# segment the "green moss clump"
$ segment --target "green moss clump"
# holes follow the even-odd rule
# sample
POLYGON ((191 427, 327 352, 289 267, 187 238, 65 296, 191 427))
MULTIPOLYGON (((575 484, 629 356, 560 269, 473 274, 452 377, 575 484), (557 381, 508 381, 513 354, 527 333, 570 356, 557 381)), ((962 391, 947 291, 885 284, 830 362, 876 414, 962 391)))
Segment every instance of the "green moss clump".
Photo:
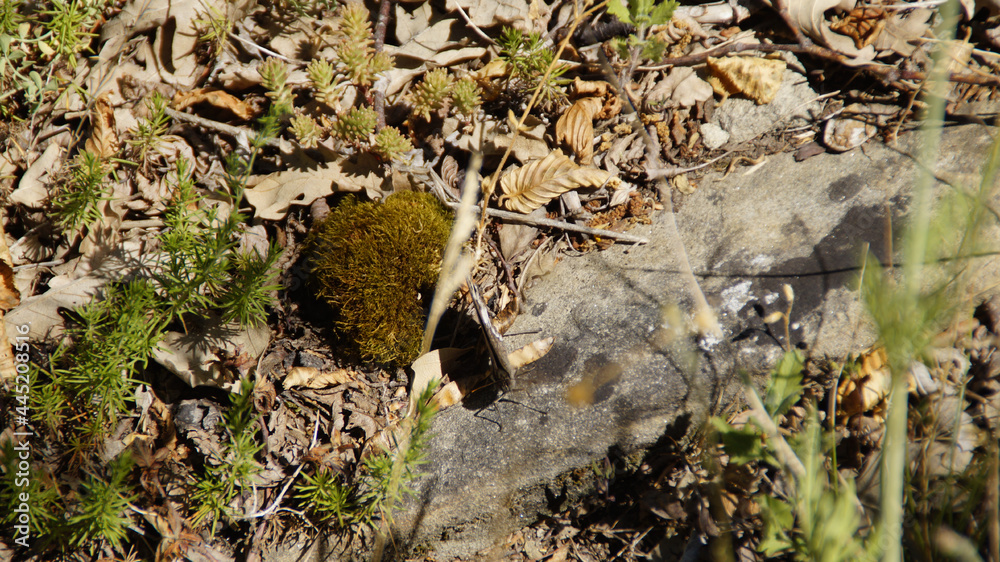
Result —
POLYGON ((334 323, 340 332, 355 343, 363 357, 391 365, 408 365, 418 356, 425 322, 424 306, 432 295, 440 270, 441 261, 452 223, 451 213, 431 195, 414 192, 400 192, 389 197, 382 203, 359 202, 350 195, 320 223, 315 225, 305 241, 311 264, 312 283, 318 296, 330 304, 339 313, 334 323))

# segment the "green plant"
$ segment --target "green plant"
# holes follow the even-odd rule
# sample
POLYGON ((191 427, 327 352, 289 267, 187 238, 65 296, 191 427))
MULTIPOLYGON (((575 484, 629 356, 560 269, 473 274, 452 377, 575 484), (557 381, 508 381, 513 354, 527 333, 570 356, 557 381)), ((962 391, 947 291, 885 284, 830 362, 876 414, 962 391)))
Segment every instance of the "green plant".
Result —
POLYGON ((385 127, 376 134, 373 145, 373 151, 377 154, 385 161, 389 161, 397 159, 405 153, 413 150, 413 146, 409 139, 402 134, 399 130, 394 127, 385 127))
POLYGON ((204 4, 207 8, 209 12, 204 19, 196 19, 195 24, 204 30, 199 40, 210 43, 213 57, 217 57, 221 55, 227 46, 229 41, 229 35, 234 24, 227 18, 226 14, 211 4, 204 4))
MULTIPOLYGON (((168 321, 176 319, 184 323, 186 315, 202 313, 207 310, 220 311, 225 319, 238 320, 246 326, 264 320, 264 308, 270 299, 269 294, 278 287, 268 284, 273 266, 280 254, 277 246, 271 246, 266 256, 242 254, 236 250, 237 237, 245 217, 235 209, 225 216, 219 216, 218 207, 199 208, 201 197, 194 191, 194 181, 184 160, 177 162, 173 198, 164 216, 166 229, 161 236, 161 246, 164 256, 152 274, 159 285, 168 321)), ((229 163, 228 179, 234 200, 239 200, 250 163, 236 158, 229 163)))
POLYGON ((760 491, 754 496, 760 507, 764 525, 758 550, 767 557, 790 553, 801 559, 827 561, 856 560, 868 557, 878 541, 865 539, 860 533, 860 504, 851 483, 840 481, 835 467, 827 465, 827 460, 833 441, 831 434, 822 430, 814 404, 809 405, 804 429, 787 441, 778 431, 776 421, 798 402, 803 390, 802 383, 803 357, 796 349, 786 353, 774 370, 763 403, 758 397, 752 385, 747 382, 746 393, 754 414, 749 423, 737 429, 719 417, 711 420, 731 464, 765 463, 779 470, 781 485, 773 487, 787 492, 773 495, 766 491, 760 491))
POLYGON ((555 58, 555 52, 546 47, 540 33, 533 32, 526 35, 523 31, 513 28, 505 27, 497 41, 500 47, 499 57, 508 65, 508 74, 505 80, 505 86, 521 97, 527 97, 531 92, 538 91, 537 104, 543 108, 550 108, 566 100, 564 86, 569 81, 560 77, 569 69, 564 65, 558 64, 555 58), (552 68, 545 78, 550 66, 552 68))
POLYGON ((414 90, 411 100, 413 107, 413 113, 421 117, 426 121, 430 121, 432 113, 444 106, 452 87, 452 79, 444 68, 438 68, 427 73, 414 90))
POLYGON ((307 75, 312 83, 316 100, 330 107, 335 107, 338 103, 341 94, 342 84, 337 80, 337 76, 334 68, 328 61, 321 59, 315 59, 309 63, 306 69, 307 75))
POLYGON ((306 148, 314 148, 321 139, 322 131, 311 117, 300 114, 291 119, 290 124, 289 131, 293 133, 298 140, 299 144, 306 148))
POLYGON ((312 282, 318 296, 329 303, 338 314, 335 324, 342 333, 355 343, 363 356, 381 362, 399 365, 411 364, 419 352, 424 321, 423 302, 427 302, 437 278, 443 250, 451 224, 450 213, 428 193, 400 192, 387 198, 384 203, 361 203, 349 196, 321 223, 313 227, 305 243, 311 262, 312 282))
POLYGON ((0 521, 11 528, 16 524, 23 524, 21 518, 22 514, 27 514, 29 520, 26 531, 17 530, 17 535, 27 538, 31 536, 48 536, 64 522, 61 516, 66 510, 59 493, 51 477, 31 465, 26 471, 19 466, 21 460, 12 440, 5 440, 0 448, 0 514, 0 521))
POLYGON ((78 505, 79 512, 68 520, 71 531, 70 542, 72 546, 79 547, 90 541, 99 539, 107 541, 117 551, 121 551, 122 542, 132 521, 125 513, 132 498, 131 488, 126 481, 133 465, 131 457, 128 453, 123 453, 109 463, 107 481, 92 475, 81 484, 82 491, 78 505))
POLYGON ((258 72, 262 79, 262 84, 268 91, 265 95, 272 100, 273 111, 279 116, 290 114, 294 111, 292 90, 287 83, 288 71, 285 63, 275 58, 270 58, 258 67, 258 72))
POLYGON ((377 125, 377 116, 375 110, 366 106, 352 108, 345 114, 339 117, 333 126, 333 133, 343 141, 355 146, 368 143, 377 125))
POLYGON ((481 105, 481 97, 482 91, 478 84, 473 80, 469 78, 465 78, 456 82, 452 90, 453 110, 456 113, 468 117, 472 117, 481 105))
POLYGON ((368 11, 361 2, 349 1, 341 8, 338 19, 339 27, 339 34, 336 47, 339 69, 351 83, 357 86, 368 87, 374 82, 376 75, 393 68, 392 58, 383 51, 375 52, 368 11))
POLYGON ((108 200, 110 189, 105 182, 111 171, 110 166, 103 160, 89 151, 82 151, 70 165, 70 179, 56 194, 54 204, 59 224, 64 230, 78 230, 100 221, 103 217, 100 207, 101 202, 108 200))
POLYGON ((295 487, 297 499, 309 510, 315 513, 323 520, 336 520, 338 527, 343 528, 355 519, 358 509, 354 499, 354 491, 345 484, 341 483, 338 475, 331 471, 320 469, 314 475, 308 474, 303 475, 303 482, 297 483, 295 487))
POLYGON ((128 405, 134 396, 135 381, 131 375, 146 365, 161 334, 163 316, 158 311, 158 300, 153 285, 147 281, 138 280, 122 285, 111 285, 106 288, 104 298, 93 301, 76 311, 77 322, 67 330, 73 346, 63 345, 53 353, 49 380, 36 395, 35 413, 51 432, 56 430, 63 420, 86 411, 85 421, 68 428, 67 433, 76 438, 74 456, 84 458, 105 435, 106 426, 128 411, 128 405))
POLYGON ((167 131, 167 126, 169 119, 166 113, 166 109, 168 101, 160 92, 154 92, 144 101, 149 114, 148 118, 140 118, 137 125, 132 131, 132 138, 126 142, 137 151, 137 160, 141 163, 145 161, 147 155, 158 147, 167 131))
POLYGON ((45 54, 54 54, 65 58, 72 69, 76 67, 76 53, 88 48, 90 42, 95 35, 91 30, 100 17, 100 4, 86 0, 53 0, 51 9, 42 11, 43 20, 42 25, 45 31, 37 40, 38 48, 45 54))
POLYGON ((199 524, 210 518, 212 522, 212 533, 214 534, 217 524, 235 515, 230 505, 242 490, 251 490, 257 476, 263 469, 255 457, 264 445, 257 442, 256 432, 252 426, 256 420, 253 398, 254 383, 251 377, 242 379, 239 392, 230 395, 231 406, 223 413, 228 439, 228 443, 221 458, 213 459, 216 464, 206 464, 204 477, 196 483, 193 498, 199 505, 193 517, 193 522, 199 524))
POLYGON ((15 33, 22 22, 25 21, 25 16, 21 14, 23 10, 23 0, 8 0, 0 4, 0 35, 7 35, 15 33))
POLYGON ((652 0, 630 0, 627 9, 622 0, 608 0, 607 5, 608 13, 615 16, 622 22, 633 25, 636 31, 627 38, 615 38, 614 45, 623 59, 627 59, 635 53, 639 58, 657 60, 661 58, 667 46, 665 42, 655 37, 647 37, 649 26, 667 23, 672 17, 674 11, 679 5, 678 1, 670 0, 657 4, 652 0))

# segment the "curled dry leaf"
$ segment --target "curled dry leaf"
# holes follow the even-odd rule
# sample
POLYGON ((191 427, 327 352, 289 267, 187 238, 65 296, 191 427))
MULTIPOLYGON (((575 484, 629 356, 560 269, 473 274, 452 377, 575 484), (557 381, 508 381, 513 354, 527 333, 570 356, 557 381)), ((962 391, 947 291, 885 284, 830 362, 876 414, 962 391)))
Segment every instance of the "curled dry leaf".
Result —
POLYGON ((708 57, 707 65, 712 74, 709 80, 716 92, 724 99, 733 94, 741 94, 761 105, 769 103, 775 98, 782 82, 782 78, 786 65, 785 60, 753 57, 732 57, 716 58, 708 57))
POLYGON ((587 97, 578 100, 560 117, 556 125, 556 142, 566 144, 574 153, 579 164, 588 166, 592 164, 594 136, 593 122, 595 115, 603 108, 603 100, 598 97, 587 97))
MULTIPOLYGON (((875 49, 871 44, 860 49, 856 46, 854 38, 832 31, 830 22, 826 17, 826 13, 830 10, 836 10, 842 12, 849 12, 854 9, 857 4, 856 0, 791 0, 785 2, 788 17, 804 34, 817 42, 852 58, 844 64, 860 64, 872 60, 875 55, 875 49)), ((773 6, 775 2, 768 0, 764 1, 773 6)))
POLYGON ((117 153, 119 146, 119 141, 117 133, 114 112, 108 99, 108 94, 103 94, 95 100, 90 115, 92 131, 85 144, 85 149, 102 159, 110 158, 117 153))
POLYGON ((508 358, 510 362, 515 369, 519 369, 544 357, 552 347, 554 341, 554 337, 546 337, 532 342, 508 354, 508 358))
POLYGON ((337 369, 330 371, 321 371, 313 367, 298 366, 291 368, 283 381, 284 388, 288 388, 296 386, 301 386, 314 389, 331 387, 348 382, 355 379, 355 373, 346 369, 337 369))
MULTIPOLYGON (((455 369, 458 358, 467 353, 469 349, 453 348, 441 348, 427 353, 416 359, 411 366, 414 374, 410 394, 409 413, 415 412, 417 400, 426 388, 435 381, 441 381, 447 374, 455 369)), ((440 389, 437 394, 443 393, 445 389, 440 389)))
POLYGON ((181 111, 199 103, 206 103, 218 109, 226 110, 243 120, 247 120, 253 117, 253 113, 246 103, 227 92, 214 88, 202 88, 192 91, 181 91, 174 95, 171 104, 174 110, 181 111))
POLYGON ((580 166, 563 154, 559 149, 547 156, 508 173, 501 178, 500 184, 504 194, 500 201, 510 210, 527 214, 547 203, 554 198, 565 192, 583 187, 599 188, 612 176, 609 172, 595 168, 580 166))

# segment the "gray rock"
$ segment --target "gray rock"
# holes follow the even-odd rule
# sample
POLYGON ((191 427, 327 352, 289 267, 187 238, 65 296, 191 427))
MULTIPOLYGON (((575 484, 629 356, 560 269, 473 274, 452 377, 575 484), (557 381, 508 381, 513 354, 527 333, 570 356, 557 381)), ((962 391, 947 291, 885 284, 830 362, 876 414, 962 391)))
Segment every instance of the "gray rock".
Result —
POLYGON ((790 69, 785 69, 782 83, 774 100, 767 104, 759 105, 754 101, 740 97, 730 97, 715 109, 711 121, 730 134, 730 142, 738 144, 749 141, 767 132, 805 124, 812 121, 821 108, 820 104, 815 101, 818 96, 811 88, 804 76, 790 69))
POLYGON ((730 139, 730 134, 714 123, 703 123, 700 128, 703 144, 708 150, 713 150, 722 146, 730 139))
MULTIPOLYGON (((529 302, 509 333, 540 331, 536 334, 507 338, 511 349, 542 336, 556 336, 553 351, 519 375, 514 391, 478 412, 473 405, 451 407, 438 415, 417 495, 396 518, 397 543, 444 556, 467 556, 490 547, 513 530, 587 492, 585 467, 610 453, 630 454, 666 439, 682 439, 702 423, 738 378, 737 370, 765 374, 782 353, 779 339, 762 321, 762 315, 786 307, 780 286, 788 282, 796 293, 791 340, 814 354, 840 357, 874 343, 874 334, 864 315, 856 287, 860 250, 865 243, 884 262, 888 213, 897 229, 909 207, 914 163, 904 152, 913 152, 918 138, 904 136, 902 153, 877 144, 840 155, 824 154, 797 164, 789 153, 776 156, 746 178, 740 170, 725 179, 704 179, 699 190, 681 201, 675 217, 691 264, 726 333, 722 342, 665 346, 662 327, 671 304, 690 311, 689 289, 678 272, 678 259, 663 212, 651 225, 633 231, 650 239, 648 246, 620 247, 563 260, 528 291, 529 302)), ((990 140, 985 127, 967 126, 945 130, 940 173, 965 173, 979 170, 990 140)), ((990 255, 975 262, 981 288, 990 287, 1000 275, 998 260, 990 255)), ((997 228, 992 224, 988 235, 996 248, 997 228)))

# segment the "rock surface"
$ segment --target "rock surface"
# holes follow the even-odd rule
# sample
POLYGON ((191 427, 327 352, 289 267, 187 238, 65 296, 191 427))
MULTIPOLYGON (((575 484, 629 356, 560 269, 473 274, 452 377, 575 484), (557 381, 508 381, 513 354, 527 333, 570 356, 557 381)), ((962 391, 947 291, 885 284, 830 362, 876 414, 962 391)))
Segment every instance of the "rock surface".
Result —
MULTIPOLYGON (((909 207, 917 135, 903 137, 898 151, 877 143, 841 155, 823 154, 796 164, 791 154, 777 155, 748 175, 744 167, 726 178, 706 177, 695 193, 675 202, 677 227, 702 288, 718 315, 726 336, 721 341, 692 346, 663 344, 671 304, 689 311, 691 301, 685 281, 678 274, 676 249, 664 214, 632 232, 650 238, 650 244, 566 258, 528 290, 526 308, 509 333, 541 332, 507 339, 511 350, 538 337, 555 336, 553 351, 519 375, 513 392, 481 410, 456 405, 438 415, 416 496, 396 518, 397 543, 441 556, 468 556, 490 547, 512 530, 529 523, 587 488, 576 483, 592 462, 611 453, 625 454, 652 446, 663 438, 681 439, 712 412, 739 370, 765 374, 782 353, 781 336, 763 323, 762 316, 787 306, 780 287, 788 282, 796 292, 791 340, 813 354, 840 357, 874 343, 874 334, 862 311, 857 286, 859 256, 865 245, 884 263, 888 246, 887 233, 899 228, 909 207)), ((938 176, 977 173, 991 141, 986 127, 964 126, 944 130, 938 176)), ((1000 260, 991 255, 971 262, 983 290, 1000 278, 1000 260)), ((997 228, 991 225, 988 237, 997 248, 997 228)))

